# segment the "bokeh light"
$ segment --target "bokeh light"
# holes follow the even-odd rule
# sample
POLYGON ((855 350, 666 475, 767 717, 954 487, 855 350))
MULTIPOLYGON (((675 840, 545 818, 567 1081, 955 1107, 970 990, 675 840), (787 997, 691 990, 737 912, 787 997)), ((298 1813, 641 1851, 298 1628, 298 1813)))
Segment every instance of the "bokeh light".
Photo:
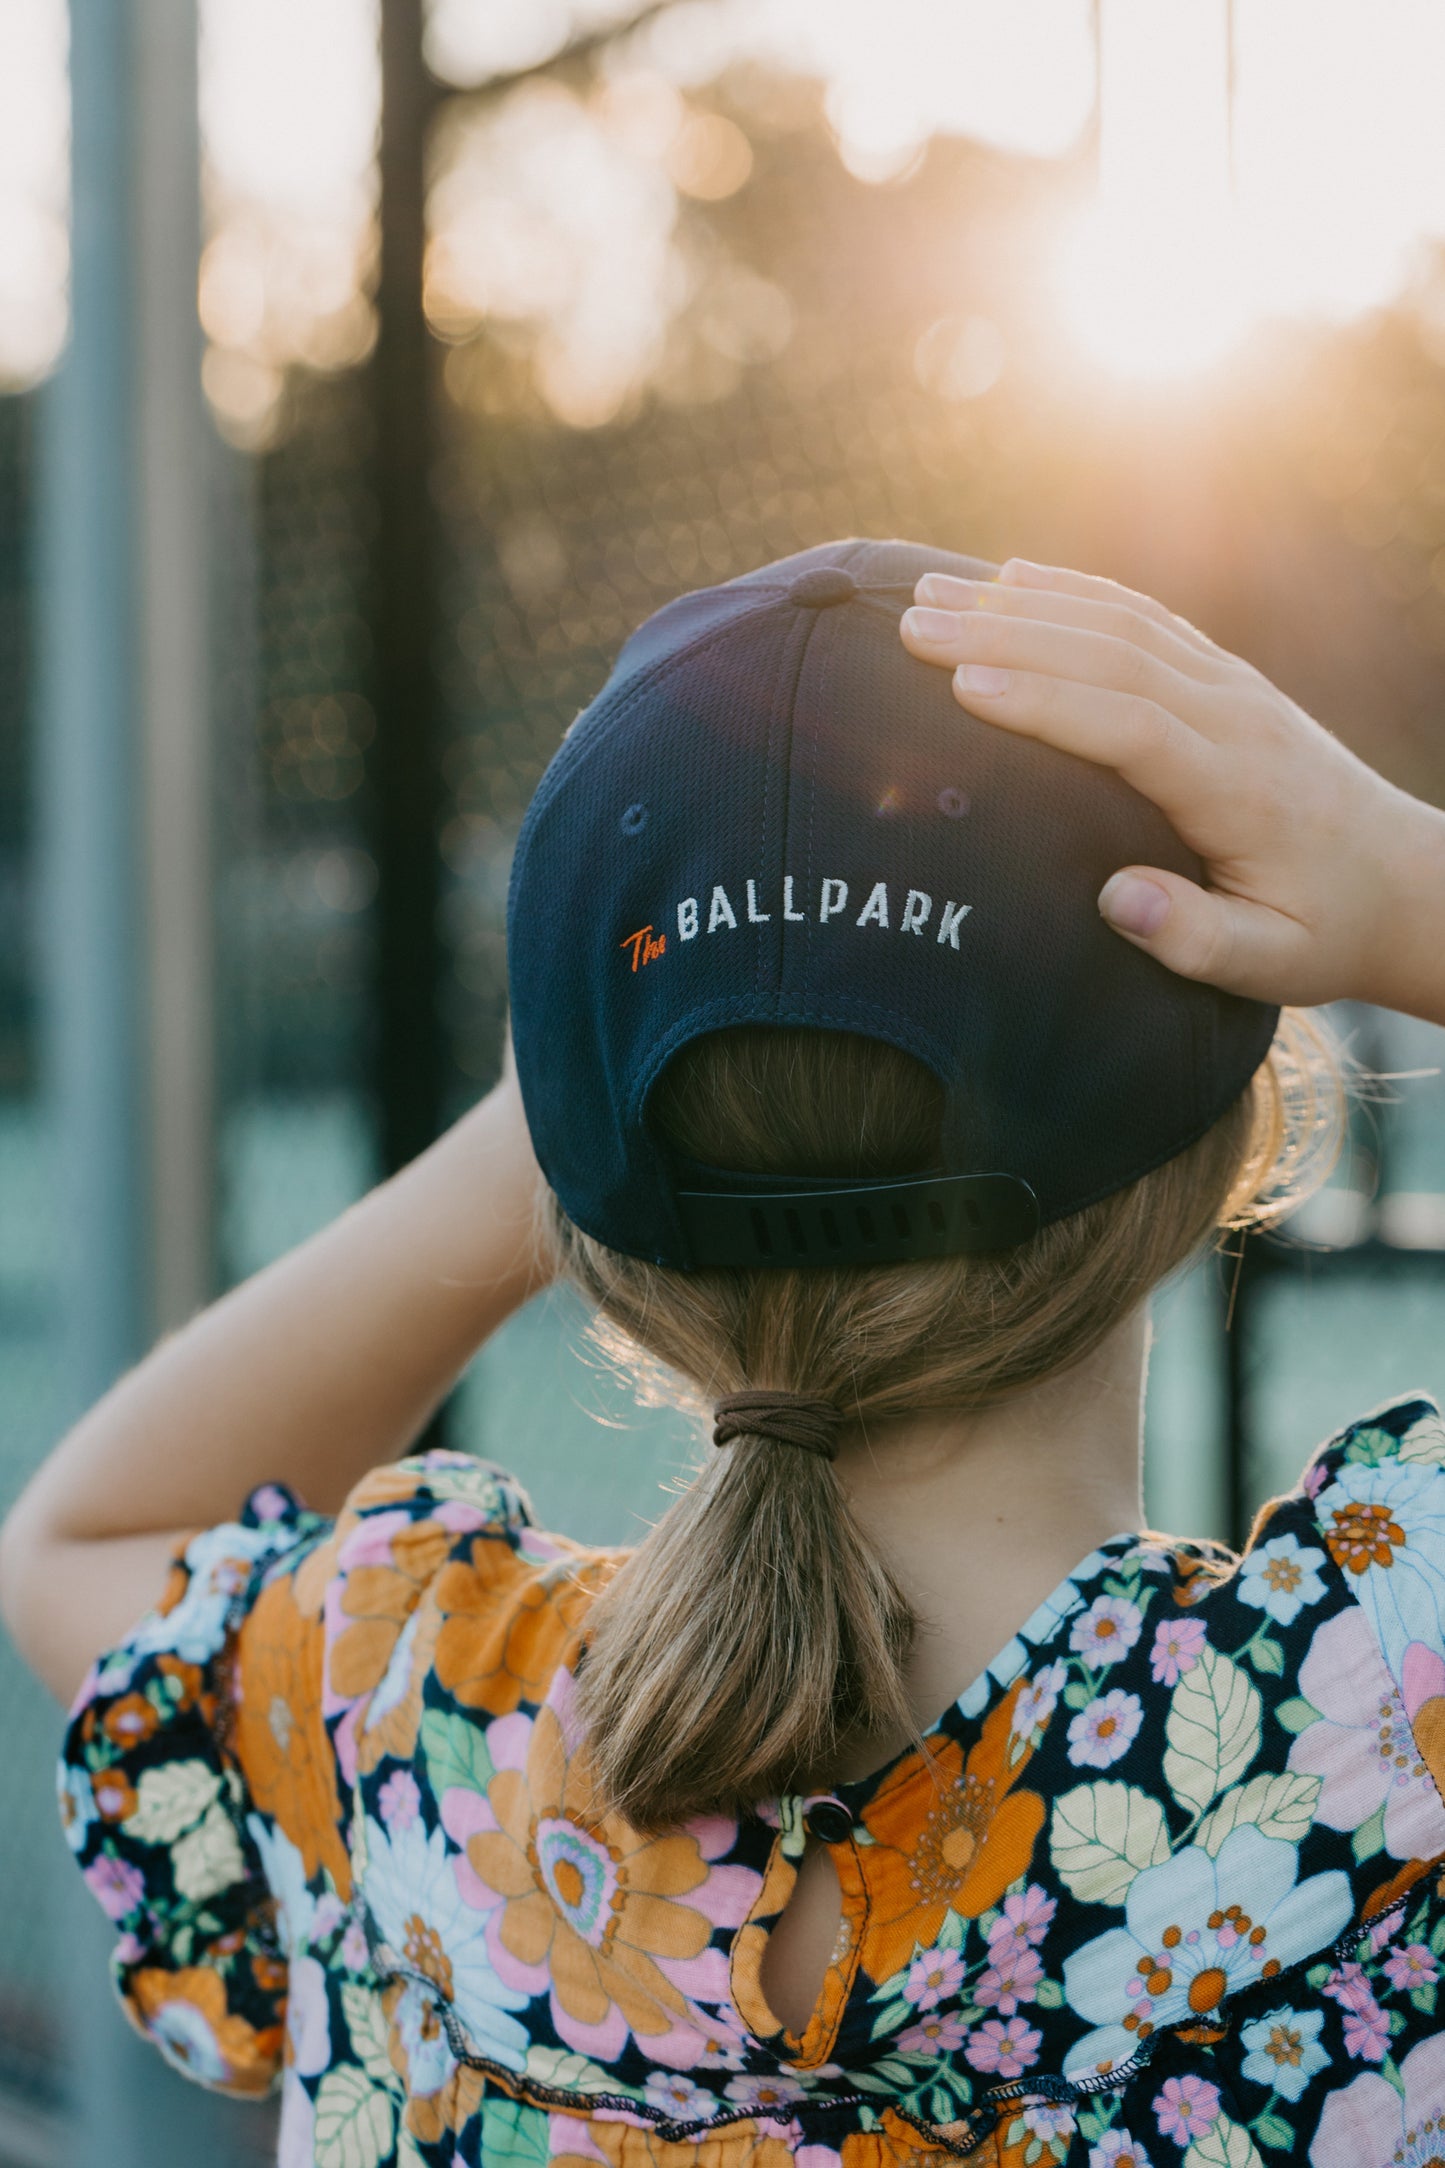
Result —
POLYGON ((22 0, 22 4, 0 8, 0 391, 17 390, 43 377, 55 363, 65 340, 68 316, 68 44, 65 0, 22 0))

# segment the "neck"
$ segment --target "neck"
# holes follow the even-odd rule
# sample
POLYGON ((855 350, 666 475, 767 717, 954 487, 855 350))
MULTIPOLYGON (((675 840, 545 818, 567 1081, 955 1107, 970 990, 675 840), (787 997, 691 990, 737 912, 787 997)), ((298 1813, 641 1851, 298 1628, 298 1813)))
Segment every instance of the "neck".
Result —
MULTIPOLYGON (((1112 1535, 1142 1527, 1141 1462, 1143 1403, 1149 1340, 1148 1306, 1140 1306, 1080 1365, 986 1411, 863 1424, 842 1435, 836 1467, 854 1512, 915 1612, 919 1627, 905 1671, 909 1693, 919 1727, 931 1725, 1090 1550, 1112 1535)), ((906 1742, 868 1741, 838 1771, 841 1778, 865 1773, 906 1742)))

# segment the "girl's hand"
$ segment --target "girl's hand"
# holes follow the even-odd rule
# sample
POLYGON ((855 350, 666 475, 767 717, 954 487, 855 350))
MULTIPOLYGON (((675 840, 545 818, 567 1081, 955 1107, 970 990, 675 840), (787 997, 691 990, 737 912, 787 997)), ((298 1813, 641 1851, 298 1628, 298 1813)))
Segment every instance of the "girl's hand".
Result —
POLYGON ((901 622, 904 644, 920 659, 954 667, 954 694, 971 714, 1112 768, 1156 805, 1205 865, 1207 887, 1151 866, 1120 867, 1100 892, 1099 909, 1115 930, 1180 974, 1271 1003, 1306 1005, 1356 997, 1445 1022, 1445 815, 1389 785, 1254 669, 1154 601, 1103 579, 1011 560, 991 583, 926 574, 901 622))

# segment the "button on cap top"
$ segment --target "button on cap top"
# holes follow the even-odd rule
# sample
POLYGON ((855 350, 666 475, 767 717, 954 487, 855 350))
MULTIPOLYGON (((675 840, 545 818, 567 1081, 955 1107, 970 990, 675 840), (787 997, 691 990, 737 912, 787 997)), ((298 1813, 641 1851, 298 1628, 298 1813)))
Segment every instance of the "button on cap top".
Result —
POLYGON ((852 1833, 852 1818, 846 1807, 837 1799, 822 1799, 809 1805, 805 1819, 808 1832, 824 1843, 837 1844, 848 1841, 852 1833))
POLYGON ((787 599, 797 606, 808 608, 822 608, 850 601, 858 592, 858 586, 852 575, 845 568, 824 566, 811 569, 798 577, 787 591, 787 599))

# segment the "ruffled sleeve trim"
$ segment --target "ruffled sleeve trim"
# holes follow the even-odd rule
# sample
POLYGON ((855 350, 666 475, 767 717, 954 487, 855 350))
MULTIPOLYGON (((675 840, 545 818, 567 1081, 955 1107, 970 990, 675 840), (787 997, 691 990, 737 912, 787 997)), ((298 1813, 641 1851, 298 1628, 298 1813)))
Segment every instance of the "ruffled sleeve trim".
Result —
POLYGON ((87 1885, 120 1932, 112 1960, 115 1983, 128 2016, 183 2073, 219 2090, 249 2096, 269 2091, 281 2059, 287 1972, 275 1936, 275 1904, 246 1821, 246 1786, 228 1746, 230 1661, 237 1633, 264 1581, 330 1527, 281 1486, 268 1483, 253 1493, 239 1519, 195 1535, 182 1547, 161 1602, 88 1675, 70 1715, 59 1772, 62 1821, 87 1885))

